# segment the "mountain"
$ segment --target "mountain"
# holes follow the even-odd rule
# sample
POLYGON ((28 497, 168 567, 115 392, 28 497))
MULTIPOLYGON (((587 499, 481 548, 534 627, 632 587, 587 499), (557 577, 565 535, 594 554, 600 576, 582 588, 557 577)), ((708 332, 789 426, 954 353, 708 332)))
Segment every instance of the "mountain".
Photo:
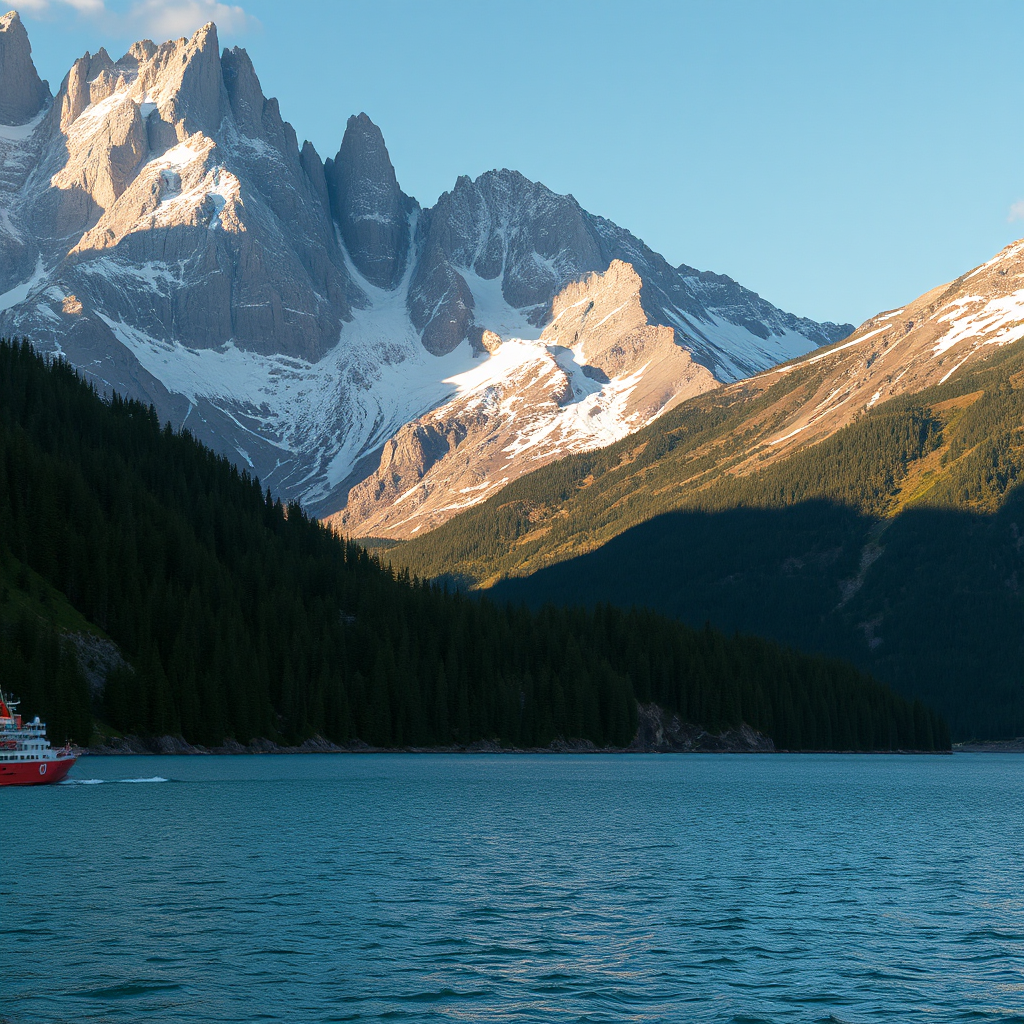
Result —
POLYGON ((337 513, 346 531, 411 535, 486 497, 501 483, 569 451, 592 449, 641 428, 681 400, 837 340, 851 329, 787 315, 728 278, 668 263, 631 234, 511 170, 493 170, 472 181, 464 176, 428 210, 401 190, 381 132, 364 113, 350 119, 337 154, 326 161, 283 120, 276 100, 266 98, 249 57, 241 48, 220 49, 215 25, 161 46, 144 39, 115 61, 102 49, 77 60, 53 97, 35 72, 27 34, 14 11, 0 25, 0 332, 27 337, 43 352, 61 354, 103 388, 153 404, 162 419, 190 431, 287 499, 297 498, 318 515, 337 513))
POLYGON ((1024 242, 1016 242, 987 262, 905 306, 871 319, 842 344, 682 403, 645 430, 598 452, 567 458, 521 479, 427 536, 390 550, 389 557, 417 572, 495 586, 494 595, 515 600, 648 605, 690 621, 749 632, 848 659, 907 694, 929 700, 946 715, 957 738, 1024 734, 1024 696, 1019 669, 1024 653, 1024 490, 1024 345, 1024 242))
POLYGON ((686 743, 712 741, 705 733, 737 732, 748 748, 816 749, 949 749, 948 730, 932 711, 904 700, 844 663, 803 655, 760 640, 691 629, 653 614, 549 609, 539 613, 471 599, 391 571, 293 505, 286 506, 185 432, 174 432, 142 404, 117 397, 106 403, 62 359, 47 363, 28 346, 0 342, 0 679, 18 688, 27 712, 47 715, 54 734, 86 741, 96 712, 110 729, 209 744, 314 740, 381 746, 542 746, 572 740, 577 748, 642 744, 638 724, 686 743), (115 654, 91 691, 69 651, 83 621, 115 654))

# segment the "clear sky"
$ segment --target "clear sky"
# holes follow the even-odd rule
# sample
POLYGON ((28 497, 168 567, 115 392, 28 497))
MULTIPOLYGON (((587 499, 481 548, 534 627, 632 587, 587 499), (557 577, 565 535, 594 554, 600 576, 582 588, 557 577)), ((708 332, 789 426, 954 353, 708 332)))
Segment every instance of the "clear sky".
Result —
POLYGON ((267 95, 279 97, 283 116, 326 157, 337 151, 348 115, 364 110, 382 127, 402 188, 428 206, 459 176, 510 166, 631 230, 671 261, 727 274, 800 316, 856 322, 911 299, 988 258, 1024 232, 1024 2, 1018 0, 515 0, 244 0, 240 5, 191 0, 29 0, 20 5, 40 73, 55 91, 75 56, 104 45, 116 59, 136 37, 169 38, 215 19, 223 44, 248 48, 267 95))

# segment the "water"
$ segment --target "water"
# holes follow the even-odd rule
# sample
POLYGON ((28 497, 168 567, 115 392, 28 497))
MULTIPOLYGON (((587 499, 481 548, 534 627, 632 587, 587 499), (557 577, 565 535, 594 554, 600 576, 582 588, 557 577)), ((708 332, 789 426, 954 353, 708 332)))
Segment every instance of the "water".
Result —
POLYGON ((83 759, 72 772, 79 784, 0 790, 0 1019, 17 1024, 44 1022, 403 1021, 1024 1022, 1024 756, 967 754, 950 757, 828 756, 304 756, 83 759))

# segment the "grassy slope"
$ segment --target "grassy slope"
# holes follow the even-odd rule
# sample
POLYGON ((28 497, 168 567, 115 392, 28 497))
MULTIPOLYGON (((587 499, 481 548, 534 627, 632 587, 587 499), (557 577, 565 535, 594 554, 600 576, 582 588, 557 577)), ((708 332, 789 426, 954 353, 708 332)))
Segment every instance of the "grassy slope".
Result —
POLYGON ((73 607, 64 594, 27 566, 12 557, 0 558, 0 620, 11 620, 25 613, 32 615, 61 631, 90 634, 103 638, 105 633, 73 607))
MULTIPOLYGON (((811 391, 816 378, 813 367, 790 374, 752 400, 743 387, 704 395, 681 406, 646 429, 598 452, 570 457, 514 482, 488 501, 464 513, 429 534, 391 549, 390 559, 424 575, 457 577, 483 587, 509 576, 521 576, 596 548, 628 529, 664 513, 684 509, 716 510, 751 503, 781 508, 812 496, 838 501, 863 512, 888 517, 916 504, 929 503, 984 513, 997 509, 1017 477, 1001 481, 985 470, 993 454, 983 445, 986 428, 1008 436, 1019 422, 1024 352, 1008 349, 944 385, 879 406, 828 440, 736 480, 733 475, 739 465, 757 461, 760 438, 811 391), (927 422, 928 445, 906 444, 899 431, 916 429, 927 422), (888 472, 879 476, 876 458, 888 462, 888 472), (828 477, 820 472, 840 463, 828 477)), ((1003 459, 1018 464, 1017 441, 1011 436, 1003 459)))

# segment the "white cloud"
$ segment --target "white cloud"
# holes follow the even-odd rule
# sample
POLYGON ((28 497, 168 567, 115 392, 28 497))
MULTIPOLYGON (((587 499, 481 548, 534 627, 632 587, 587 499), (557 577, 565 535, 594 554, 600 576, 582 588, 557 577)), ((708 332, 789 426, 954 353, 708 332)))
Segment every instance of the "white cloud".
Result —
POLYGON ((1011 222, 1018 220, 1024 220, 1024 198, 1012 204, 1011 206, 1008 220, 1011 222))
POLYGON ((17 9, 21 12, 36 17, 48 15, 52 12, 58 14, 61 10, 69 7, 83 15, 95 17, 106 15, 106 10, 104 0, 21 0, 17 4, 17 9))
POLYGON ((241 5, 223 3, 216 0, 134 0, 125 15, 108 9, 104 0, 20 0, 19 9, 30 17, 49 18, 71 9, 81 16, 101 23, 110 30, 123 34, 126 26, 131 34, 150 37, 158 41, 189 35, 207 22, 214 21, 222 33, 239 34, 259 27, 259 21, 247 13, 241 5))
MULTIPOLYGON (((142 34, 161 40, 190 34, 208 22, 214 21, 221 32, 236 34, 255 28, 260 24, 239 5, 221 3, 214 0, 139 0, 132 5, 128 16, 142 34)), ((77 3, 99 3, 102 7, 102 0, 73 0, 77 3)))

